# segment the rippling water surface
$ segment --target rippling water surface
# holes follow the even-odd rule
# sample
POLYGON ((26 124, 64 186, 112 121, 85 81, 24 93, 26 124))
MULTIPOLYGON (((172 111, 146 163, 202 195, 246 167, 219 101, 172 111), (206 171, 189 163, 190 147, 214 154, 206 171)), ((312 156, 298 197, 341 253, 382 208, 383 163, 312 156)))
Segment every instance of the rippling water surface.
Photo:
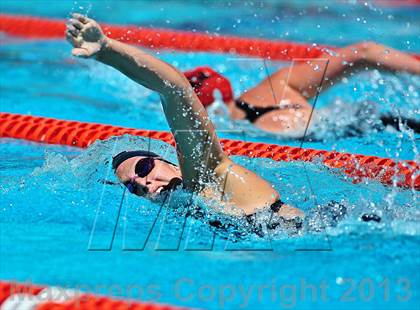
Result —
MULTIPOLYGON (((216 216, 211 206, 202 206, 206 211, 203 217, 185 217, 189 194, 177 191, 169 204, 161 205, 124 194, 121 186, 102 185, 101 180, 115 180, 107 164, 112 154, 127 148, 144 147, 148 142, 141 138, 123 137, 97 143, 86 150, 5 139, 0 140, 1 201, 0 214, 0 278, 84 289, 100 293, 195 307, 268 309, 296 307, 300 309, 373 309, 413 309, 419 302, 419 224, 418 192, 385 186, 373 180, 354 184, 338 171, 332 171, 317 163, 279 163, 266 159, 233 158, 238 162, 257 172, 274 184, 285 200, 305 210, 307 217, 303 229, 297 231, 281 227, 265 233, 264 237, 242 231, 239 222, 227 231, 213 229, 207 223, 209 217, 216 216), (381 222, 361 222, 362 213, 374 213, 381 217, 381 222), (331 200, 340 202, 346 209, 325 207, 331 200)), ((54 2, 5 1, 0 9, 4 12, 63 18, 71 11, 80 10, 109 23, 132 24, 272 38, 322 44, 344 45, 360 40, 375 40, 409 52, 420 53, 418 8, 392 8, 360 4, 332 5, 327 1, 314 5, 296 1, 291 4, 275 1, 263 3, 257 2, 193 2, 187 7, 185 3, 171 1, 155 2, 148 1, 54 2)), ((2 36, 0 48, 0 96, 1 111, 151 129, 168 130, 156 95, 130 81, 114 70, 93 62, 70 58, 70 47, 61 41, 25 41, 2 36)), ((367 102, 374 102, 375 109, 418 118, 420 78, 404 73, 391 74, 375 70, 358 74, 323 94, 317 103, 318 107, 335 106, 345 116, 367 102)), ((304 147, 343 151, 418 161, 418 136, 409 131, 401 132, 371 130, 356 136, 344 136, 341 129, 346 117, 330 119, 331 129, 304 142, 304 147)), ((265 78, 262 61, 229 55, 160 51, 158 56, 184 70, 200 65, 208 65, 225 74, 232 81, 236 94, 265 78)), ((211 112, 220 136, 279 144, 300 145, 300 141, 265 134, 252 128, 245 122, 234 123, 224 116, 223 104, 216 104, 211 112)), ((152 142, 152 150, 175 160, 175 151, 158 142, 152 142)), ((267 62, 269 70, 273 71, 288 64, 280 62, 267 62)))

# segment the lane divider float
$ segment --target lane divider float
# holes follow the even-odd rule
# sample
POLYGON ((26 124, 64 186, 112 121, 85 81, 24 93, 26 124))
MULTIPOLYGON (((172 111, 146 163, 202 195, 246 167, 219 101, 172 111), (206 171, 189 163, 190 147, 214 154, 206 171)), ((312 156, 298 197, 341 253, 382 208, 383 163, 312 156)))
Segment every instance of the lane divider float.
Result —
MULTIPOLYGON (((209 52, 226 53, 265 58, 275 60, 291 60, 295 58, 316 58, 320 56, 323 48, 329 48, 334 50, 334 47, 322 46, 315 46, 285 41, 250 38, 246 38, 234 36, 223 36, 216 34, 209 34, 196 32, 149 28, 130 25, 129 26, 109 25, 101 23, 106 34, 110 37, 123 42, 140 45, 152 49, 171 49, 180 51, 199 52, 209 52)), ((17 36, 32 39, 63 39, 65 31, 65 21, 62 20, 27 16, 4 14, 0 14, 0 31, 12 36, 17 36)), ((412 55, 418 59, 420 59, 420 55, 412 55)))
POLYGON ((10 282, 6 282, 0 281, 0 309, 3 310, 94 310, 108 310, 112 309, 129 310, 166 310, 187 309, 164 305, 160 305, 135 301, 128 301, 115 299, 103 296, 97 296, 80 291, 55 287, 46 287, 10 282))
MULTIPOLYGON (((359 182, 366 178, 374 179, 384 184, 420 190, 420 171, 418 162, 407 160, 401 160, 397 162, 391 159, 364 155, 312 149, 253 142, 225 139, 219 139, 227 155, 234 155, 247 156, 251 158, 269 158, 276 161, 302 161, 323 163, 326 167, 338 169, 351 178, 353 182, 359 182)), ((163 141, 174 146, 175 142, 171 133, 163 131, 159 131, 138 129, 92 123, 88 123, 27 115, 7 113, 0 113, 0 138, 12 138, 52 144, 67 145, 82 148, 86 148, 97 140, 104 140, 114 136, 120 136, 126 134, 151 138, 163 141)))

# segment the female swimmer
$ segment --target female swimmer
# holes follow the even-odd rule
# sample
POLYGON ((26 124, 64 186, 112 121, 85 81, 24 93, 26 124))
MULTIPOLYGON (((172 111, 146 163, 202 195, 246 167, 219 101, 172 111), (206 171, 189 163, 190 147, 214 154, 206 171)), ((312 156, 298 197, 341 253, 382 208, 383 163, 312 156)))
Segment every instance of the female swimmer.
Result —
POLYGON ((66 33, 67 39, 73 46, 72 52, 74 56, 95 59, 118 70, 136 82, 159 93, 165 116, 175 138, 179 167, 153 153, 141 150, 122 152, 113 158, 113 167, 117 176, 130 192, 153 200, 180 183, 188 190, 200 194, 203 198, 218 202, 227 214, 238 214, 237 210, 251 218, 259 208, 268 208, 287 221, 299 220, 304 216, 300 210, 282 202, 274 186, 253 172, 232 161, 223 151, 207 113, 185 76, 175 68, 135 47, 116 41, 105 36, 100 27, 95 21, 79 14, 73 14, 68 23, 66 33))
MULTIPOLYGON (((293 137, 302 137, 310 119, 313 107, 308 103, 308 99, 313 98, 320 89, 324 90, 333 85, 347 75, 352 75, 359 70, 363 69, 374 68, 409 72, 415 74, 420 74, 420 61, 409 55, 391 48, 371 42, 363 42, 338 49, 333 52, 324 52, 319 58, 306 60, 292 66, 283 68, 264 80, 256 86, 248 90, 235 99, 234 98, 230 82, 220 74, 207 67, 201 67, 185 73, 204 106, 207 107, 214 102, 214 90, 220 90, 223 100, 227 107, 231 118, 237 120, 246 119, 260 129, 271 133, 284 134, 293 137)), ((398 118, 390 115, 382 115, 381 119, 383 124, 394 126, 398 129, 398 118)), ((406 118, 405 123, 416 132, 420 132, 420 122, 406 118)), ((323 109, 323 116, 327 117, 332 112, 327 109, 323 109)), ((321 120, 320 118, 311 119, 311 123, 321 120)))

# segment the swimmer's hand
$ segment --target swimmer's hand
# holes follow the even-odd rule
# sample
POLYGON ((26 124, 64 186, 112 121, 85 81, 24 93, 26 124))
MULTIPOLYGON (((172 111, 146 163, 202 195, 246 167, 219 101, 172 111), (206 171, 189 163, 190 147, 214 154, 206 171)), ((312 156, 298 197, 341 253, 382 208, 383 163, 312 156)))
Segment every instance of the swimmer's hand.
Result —
POLYGON ((69 42, 73 45, 72 53, 74 56, 86 58, 94 57, 103 49, 106 44, 107 37, 103 33, 102 29, 96 21, 80 14, 74 13, 67 23, 66 37, 69 42))

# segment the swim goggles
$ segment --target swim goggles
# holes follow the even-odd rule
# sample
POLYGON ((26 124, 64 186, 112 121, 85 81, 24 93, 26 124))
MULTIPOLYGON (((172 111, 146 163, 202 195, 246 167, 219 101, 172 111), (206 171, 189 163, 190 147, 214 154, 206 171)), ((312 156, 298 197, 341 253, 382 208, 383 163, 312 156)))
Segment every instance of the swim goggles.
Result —
POLYGON ((126 187, 130 193, 137 194, 141 192, 145 194, 146 192, 147 194, 147 189, 142 186, 141 191, 139 185, 135 180, 139 177, 143 178, 150 174, 153 169, 154 169, 155 165, 155 157, 145 157, 138 160, 135 166, 135 175, 130 178, 130 180, 123 183, 126 187))

